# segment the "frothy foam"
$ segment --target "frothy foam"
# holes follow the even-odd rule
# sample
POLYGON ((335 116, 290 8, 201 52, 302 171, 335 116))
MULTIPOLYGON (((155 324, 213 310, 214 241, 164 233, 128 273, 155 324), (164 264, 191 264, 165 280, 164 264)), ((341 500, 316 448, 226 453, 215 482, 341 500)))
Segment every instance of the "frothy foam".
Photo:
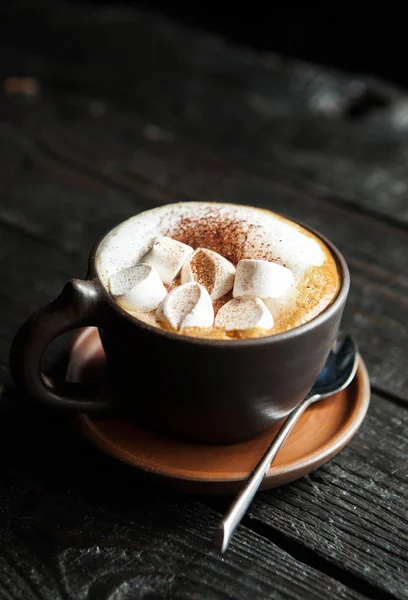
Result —
MULTIPOLYGON (((101 280, 109 291, 109 280, 124 269, 134 266, 147 256, 153 256, 155 243, 160 238, 171 238, 196 250, 202 248, 217 253, 236 266, 241 260, 271 261, 278 266, 289 269, 293 278, 289 288, 284 282, 285 278, 276 276, 274 285, 278 287, 273 296, 266 299, 265 303, 272 312, 275 323, 272 333, 287 330, 311 319, 324 309, 334 298, 339 288, 339 276, 335 260, 326 245, 309 231, 293 222, 267 210, 230 204, 189 202, 166 205, 140 214, 119 225, 100 244, 96 259, 97 270, 101 280)), ((167 327, 153 314, 141 313, 137 310, 131 309, 136 317, 160 327, 167 327)), ((231 299, 231 292, 217 299, 213 297, 215 313, 231 299)), ((194 333, 200 337, 223 337, 218 328, 210 333, 194 333)), ((169 288, 180 284, 180 279, 178 275, 169 288)), ((258 289, 255 295, 262 293, 258 289)))

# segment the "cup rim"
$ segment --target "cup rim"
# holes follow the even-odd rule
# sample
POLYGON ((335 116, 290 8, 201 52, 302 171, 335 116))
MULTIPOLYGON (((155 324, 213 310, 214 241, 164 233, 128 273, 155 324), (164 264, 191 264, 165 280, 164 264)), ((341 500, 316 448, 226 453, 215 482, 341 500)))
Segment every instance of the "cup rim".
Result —
MULTIPOLYGON (((280 333, 260 337, 239 339, 222 339, 187 336, 151 325, 133 316, 119 305, 110 295, 100 278, 96 265, 96 257, 100 246, 113 229, 121 225, 123 221, 108 231, 97 241, 92 250, 89 259, 88 279, 96 281, 104 298, 112 309, 131 324, 155 335, 182 343, 221 348, 239 348, 257 346, 291 340, 312 330, 330 319, 346 302, 350 287, 350 272, 346 261, 343 255, 337 247, 321 233, 303 222, 279 212, 275 213, 304 228, 320 239, 331 251, 337 263, 340 273, 340 287, 333 301, 317 315, 305 323, 280 333)), ((261 207, 251 207, 263 210, 275 211, 261 207)))

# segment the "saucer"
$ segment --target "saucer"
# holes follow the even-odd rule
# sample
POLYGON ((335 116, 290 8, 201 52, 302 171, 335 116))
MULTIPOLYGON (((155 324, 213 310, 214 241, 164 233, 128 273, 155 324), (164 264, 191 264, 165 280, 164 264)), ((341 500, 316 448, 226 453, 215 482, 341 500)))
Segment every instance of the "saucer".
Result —
MULTIPOLYGON (((220 446, 196 444, 170 438, 143 427, 133 420, 108 419, 79 415, 76 422, 82 434, 96 446, 111 456, 137 469, 139 473, 173 488, 195 493, 233 493, 240 489, 278 430, 279 424, 246 442, 220 446)), ((276 487, 297 479, 316 469, 328 461, 346 445, 357 431, 363 420, 369 406, 370 386, 367 371, 361 356, 357 373, 352 383, 346 390, 310 406, 300 419, 283 445, 263 483, 262 489, 276 487)), ((82 330, 75 337, 67 370, 67 380, 78 382, 102 378, 106 366, 104 353, 97 328, 90 327, 82 330)))

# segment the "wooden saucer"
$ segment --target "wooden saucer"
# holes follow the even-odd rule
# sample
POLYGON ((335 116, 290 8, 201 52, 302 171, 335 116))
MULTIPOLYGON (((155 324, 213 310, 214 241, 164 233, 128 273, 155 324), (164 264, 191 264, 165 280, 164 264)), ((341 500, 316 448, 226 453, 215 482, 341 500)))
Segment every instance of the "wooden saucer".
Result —
MULTIPOLYGON (((181 442, 143 428, 134 421, 92 418, 81 414, 78 423, 81 431, 91 442, 111 456, 124 462, 164 484, 189 492, 208 493, 234 493, 240 488, 274 436, 277 426, 246 442, 225 446, 211 446, 181 442)), ((262 489, 275 487, 300 478, 328 461, 344 447, 357 431, 368 409, 370 394, 369 378, 363 361, 361 357, 357 374, 352 384, 343 392, 311 406, 301 418, 281 449, 263 484, 262 489)), ((86 328, 78 334, 73 344, 66 377, 72 381, 83 381, 102 376, 106 367, 104 354, 96 328, 86 328)))

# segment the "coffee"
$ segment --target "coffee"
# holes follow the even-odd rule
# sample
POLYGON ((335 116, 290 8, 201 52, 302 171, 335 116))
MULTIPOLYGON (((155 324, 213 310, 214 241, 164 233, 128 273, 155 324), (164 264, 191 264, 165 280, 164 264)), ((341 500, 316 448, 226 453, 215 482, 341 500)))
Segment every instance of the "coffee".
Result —
POLYGON ((174 331, 182 335, 204 338, 235 339, 257 337, 283 332, 310 321, 331 304, 340 289, 340 277, 335 258, 321 239, 302 226, 267 210, 230 204, 189 202, 166 205, 140 214, 119 225, 100 244, 96 258, 96 265, 101 281, 118 303, 134 317, 154 326, 174 331))

